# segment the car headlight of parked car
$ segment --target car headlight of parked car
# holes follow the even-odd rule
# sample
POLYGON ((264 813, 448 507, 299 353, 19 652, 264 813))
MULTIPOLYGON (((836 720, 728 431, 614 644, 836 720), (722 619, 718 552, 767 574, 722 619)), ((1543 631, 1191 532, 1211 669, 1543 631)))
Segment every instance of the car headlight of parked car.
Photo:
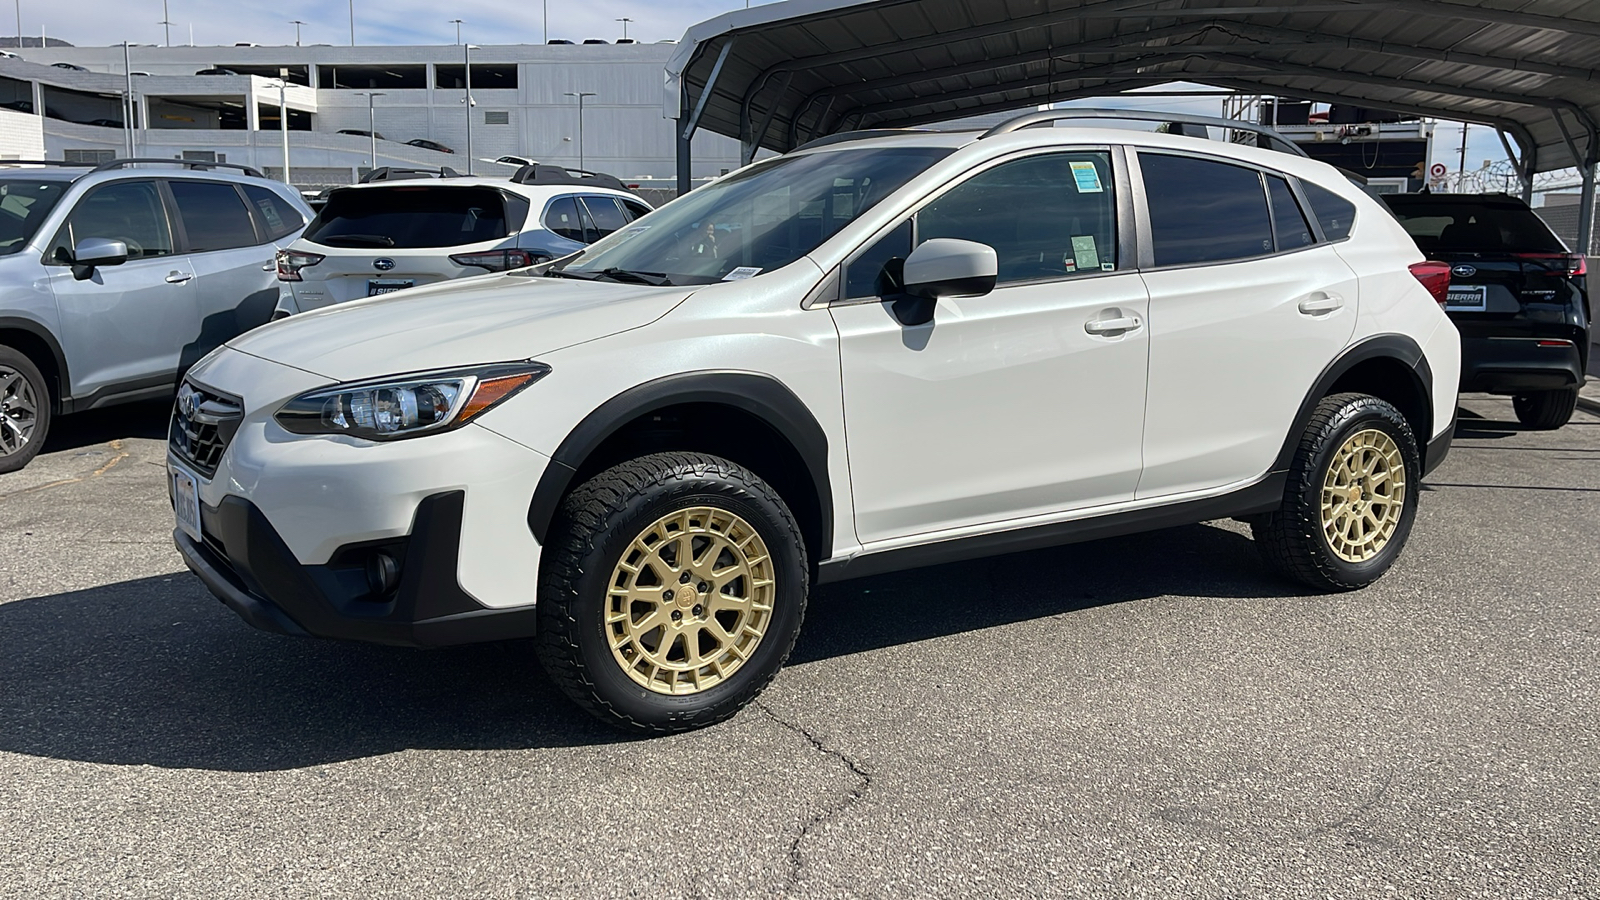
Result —
POLYGON ((550 372, 549 365, 530 361, 387 377, 320 388, 291 399, 275 415, 276 422, 292 433, 312 435, 344 435, 377 441, 407 438, 457 428, 511 397, 550 372))

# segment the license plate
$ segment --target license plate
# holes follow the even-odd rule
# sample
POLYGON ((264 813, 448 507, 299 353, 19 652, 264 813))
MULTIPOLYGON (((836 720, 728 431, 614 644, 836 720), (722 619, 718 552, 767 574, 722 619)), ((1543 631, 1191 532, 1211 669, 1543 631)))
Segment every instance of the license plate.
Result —
POLYGON ((1474 286, 1458 286, 1452 285, 1448 290, 1446 304, 1446 309, 1452 310, 1475 311, 1482 311, 1486 309, 1487 297, 1487 287, 1482 285, 1474 286))
POLYGON ((181 530, 192 539, 198 542, 202 540, 198 491, 198 480, 196 476, 180 466, 169 461, 169 474, 172 480, 174 505, 177 523, 181 530))
POLYGON ((415 283, 414 280, 394 280, 374 279, 368 281, 368 296, 375 296, 393 292, 413 287, 415 283))

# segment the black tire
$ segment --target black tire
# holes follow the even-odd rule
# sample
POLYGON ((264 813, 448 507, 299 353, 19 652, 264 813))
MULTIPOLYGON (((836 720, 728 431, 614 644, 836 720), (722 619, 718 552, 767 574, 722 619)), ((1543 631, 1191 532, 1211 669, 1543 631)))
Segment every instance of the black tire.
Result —
POLYGON ((6 420, 0 423, 0 468, 0 474, 21 470, 39 453, 47 437, 51 422, 53 401, 47 382, 40 371, 29 358, 9 347, 0 346, 0 392, 3 396, 4 410, 0 414, 6 420), (33 414, 25 415, 15 396, 23 382, 32 401, 33 414), (16 388, 11 385, 13 374, 22 377, 16 388), (18 446, 13 446, 25 430, 27 438, 18 446))
POLYGON ((671 452, 640 457, 601 472, 571 492, 562 503, 544 550, 538 596, 538 657, 549 675, 575 703, 604 721, 637 733, 664 734, 691 730, 730 718, 757 696, 784 664, 798 635, 808 595, 809 568, 803 538, 794 517, 777 492, 750 471, 727 460, 701 453, 671 452), (706 506, 739 515, 761 537, 773 566, 772 610, 765 631, 750 656, 724 679, 694 694, 662 694, 636 682, 613 653, 606 626, 607 594, 618 563, 641 533, 672 512, 706 506))
POLYGON ((1279 509, 1250 519, 1255 542, 1269 568, 1283 576, 1320 591, 1349 591, 1372 584, 1391 566, 1403 548, 1415 518, 1422 470, 1416 437, 1403 415, 1387 402, 1366 394, 1340 393, 1320 400, 1303 434, 1290 468, 1283 503, 1279 509), (1353 436, 1370 428, 1383 432, 1398 449, 1404 467, 1404 495, 1399 505, 1399 519, 1386 541, 1370 557, 1357 562, 1340 556, 1322 527, 1323 487, 1342 446, 1353 436))
POLYGON ((1579 396, 1579 389, 1575 387, 1513 395, 1513 407, 1518 420, 1527 428, 1537 430, 1556 430, 1567 424, 1573 415, 1579 396))

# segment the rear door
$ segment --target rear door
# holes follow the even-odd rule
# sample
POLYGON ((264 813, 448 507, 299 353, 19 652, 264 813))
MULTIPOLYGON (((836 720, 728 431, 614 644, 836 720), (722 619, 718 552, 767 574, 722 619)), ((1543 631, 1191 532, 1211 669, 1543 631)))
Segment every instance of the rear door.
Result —
POLYGON ((1355 329, 1358 280, 1328 241, 1318 241, 1292 184, 1280 175, 1218 159, 1194 155, 1141 151, 1137 158, 1142 171, 1150 237, 1149 258, 1141 260, 1143 280, 1150 292, 1150 372, 1144 443, 1144 471, 1138 486, 1138 498, 1169 496, 1245 483, 1268 472, 1291 429, 1298 409, 1322 371, 1344 347, 1355 329))
POLYGON ((274 259, 277 248, 252 212, 242 189, 234 183, 191 178, 170 178, 166 182, 175 210, 175 219, 195 274, 194 288, 198 314, 182 350, 179 368, 185 368, 233 337, 269 321, 279 296, 274 259))
POLYGON ((510 203, 502 192, 491 187, 424 184, 406 184, 371 188, 353 188, 334 191, 315 222, 307 230, 300 246, 327 256, 321 263, 301 269, 302 283, 294 286, 302 310, 485 272, 481 268, 460 266, 450 261, 450 255, 515 246, 515 235, 527 213, 527 202, 510 203))

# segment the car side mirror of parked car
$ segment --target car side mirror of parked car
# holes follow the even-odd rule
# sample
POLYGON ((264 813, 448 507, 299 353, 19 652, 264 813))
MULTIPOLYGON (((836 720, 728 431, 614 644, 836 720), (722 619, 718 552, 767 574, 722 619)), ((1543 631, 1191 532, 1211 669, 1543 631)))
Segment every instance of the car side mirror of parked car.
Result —
POLYGON ((128 248, 124 241, 101 238, 86 238, 77 243, 73 251, 72 267, 74 278, 80 281, 90 278, 96 267, 122 265, 128 258, 128 248))
POLYGON ((895 315, 905 325, 921 325, 931 320, 938 299, 947 297, 984 295, 992 291, 997 281, 998 267, 996 251, 988 245, 959 239, 935 238, 924 242, 915 248, 903 264, 902 280, 905 296, 894 304, 895 315))

